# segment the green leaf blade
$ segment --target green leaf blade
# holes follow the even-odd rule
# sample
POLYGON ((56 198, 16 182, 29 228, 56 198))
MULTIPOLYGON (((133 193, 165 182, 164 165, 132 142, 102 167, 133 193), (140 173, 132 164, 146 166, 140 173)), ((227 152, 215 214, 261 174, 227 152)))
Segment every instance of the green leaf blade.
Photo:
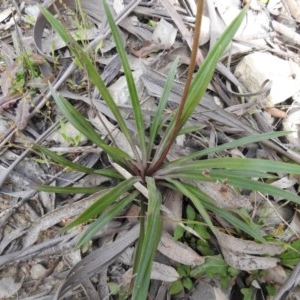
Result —
POLYGON ((246 5, 243 9, 230 25, 226 29, 217 41, 212 50, 208 54, 206 58, 196 74, 196 75, 192 82, 184 109, 180 124, 181 129, 182 128, 196 108, 205 93, 214 73, 216 66, 221 55, 229 45, 242 22, 246 14, 249 5, 246 5))
POLYGON ((206 223, 212 231, 213 232, 215 232, 215 228, 207 212, 200 201, 199 200, 187 187, 185 183, 182 183, 176 180, 168 179, 166 180, 171 183, 176 189, 179 192, 190 199, 195 207, 196 207, 198 211, 201 215, 205 221, 206 223))
POLYGON ((94 235, 98 232, 115 217, 119 215, 138 195, 139 193, 138 191, 134 191, 132 194, 122 199, 116 204, 112 206, 103 213, 98 219, 88 226, 88 227, 81 236, 79 240, 78 239, 77 247, 79 247, 86 244, 92 239, 94 235))
MULTIPOLYGON (((149 150, 151 150, 154 144, 154 142, 156 138, 164 123, 163 122, 162 118, 164 109, 165 109, 170 95, 172 86, 176 73, 176 69, 178 64, 179 58, 180 57, 176 57, 175 61, 172 64, 164 87, 162 96, 159 101, 158 107, 155 114, 152 125, 151 124, 150 131, 149 150)), ((149 152, 148 157, 150 154, 149 152)))
POLYGON ((91 205, 79 216, 73 221, 64 227, 64 231, 79 225, 83 223, 88 221, 102 212, 113 203, 117 201, 119 197, 123 195, 126 192, 133 187, 133 184, 139 181, 139 177, 133 177, 131 178, 123 181, 109 191, 103 195, 91 205))
POLYGON ((260 142, 265 140, 277 138, 283 136, 284 136, 290 132, 282 131, 277 131, 279 132, 275 132, 259 133, 244 137, 215 147, 209 148, 199 151, 197 151, 191 154, 175 160, 165 165, 171 165, 182 164, 188 161, 190 161, 194 159, 198 159, 204 156, 214 153, 220 153, 221 151, 225 151, 234 148, 242 146, 253 143, 260 142))
MULTIPOLYGON (((228 222, 234 226, 234 227, 239 229, 243 231, 251 236, 258 241, 264 242, 265 241, 263 237, 256 227, 252 226, 244 222, 240 219, 238 218, 229 211, 223 208, 220 208, 213 204, 211 198, 197 187, 193 185, 185 183, 184 185, 187 190, 195 196, 192 197, 195 197, 195 201, 201 201, 202 206, 206 209, 214 213, 228 222)), ((174 190, 178 191, 176 187, 175 187, 171 185, 169 186, 174 190)))
POLYGON ((80 62, 79 66, 85 69, 89 78, 97 88, 105 102, 115 117, 121 130, 124 134, 130 145, 137 159, 139 159, 139 154, 133 141, 132 136, 120 111, 118 107, 114 101, 110 93, 101 77, 98 72, 93 63, 85 51, 70 35, 59 20, 58 20, 45 8, 41 6, 41 11, 44 15, 47 20, 51 25, 58 33, 67 45, 72 53, 76 58, 77 62, 80 62))
POLYGON ((152 266, 155 253, 159 242, 161 237, 162 229, 162 219, 160 213, 160 209, 162 201, 161 195, 156 186, 153 178, 146 177, 147 186, 149 191, 148 208, 147 221, 145 229, 145 236, 141 248, 140 257, 136 258, 135 264, 137 264, 136 268, 137 272, 136 276, 134 280, 134 284, 132 294, 132 299, 147 299, 149 285, 152 266))
POLYGON ((106 152, 111 156, 117 161, 123 164, 127 160, 131 160, 127 153, 124 152, 118 148, 111 146, 107 145, 101 138, 90 123, 61 95, 51 87, 50 88, 51 92, 59 108, 69 122, 80 132, 90 140, 106 152))
POLYGON ((118 173, 114 171, 105 169, 94 169, 83 166, 77 163, 72 162, 65 158, 42 146, 38 144, 34 144, 34 148, 35 148, 44 154, 49 157, 54 161, 59 164, 70 169, 89 174, 96 174, 111 178, 117 178, 122 179, 123 177, 118 173))
POLYGON ((144 161, 146 164, 146 153, 145 130, 143 116, 141 106, 136 88, 136 87, 127 56, 125 50, 123 42, 118 31, 118 28, 114 21, 107 3, 106 0, 102 0, 103 5, 105 10, 108 22, 110 26, 111 30, 116 46, 121 61, 123 66, 124 72, 126 79, 131 102, 139 139, 139 144, 144 157, 144 161))
POLYGON ((169 172, 171 174, 176 172, 183 173, 196 173, 200 173, 206 170, 211 170, 216 169, 220 170, 222 169, 226 171, 229 170, 234 170, 257 171, 265 173, 281 173, 296 174, 300 174, 300 166, 296 164, 288 163, 277 161, 272 161, 264 159, 237 158, 228 157, 222 158, 217 158, 194 161, 190 162, 186 162, 183 164, 175 167, 171 165, 163 170, 157 172, 158 175, 165 175, 169 172))
POLYGON ((300 197, 293 193, 289 192, 267 183, 257 181, 250 178, 245 178, 241 176, 232 175, 223 171, 219 172, 211 173, 208 177, 201 174, 193 173, 182 173, 174 176, 170 176, 170 180, 166 175, 165 178, 167 181, 172 180, 177 178, 184 179, 188 179, 197 180, 205 182, 210 182, 225 181, 229 185, 239 188, 245 189, 247 190, 258 191, 266 195, 276 196, 288 201, 291 201, 297 204, 300 204, 300 197))

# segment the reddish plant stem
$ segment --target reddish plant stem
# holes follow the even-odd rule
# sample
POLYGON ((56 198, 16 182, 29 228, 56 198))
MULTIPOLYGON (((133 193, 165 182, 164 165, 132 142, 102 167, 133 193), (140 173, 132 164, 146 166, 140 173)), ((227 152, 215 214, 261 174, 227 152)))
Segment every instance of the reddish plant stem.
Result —
POLYGON ((175 125, 168 143, 162 153, 161 157, 156 161, 154 165, 150 167, 148 172, 151 176, 163 163, 172 146, 174 143, 180 129, 181 118, 183 113, 184 106, 185 106, 190 86, 192 80, 196 62, 199 45, 200 34, 202 17, 204 4, 204 0, 198 0, 194 34, 193 41, 190 64, 188 70, 187 79, 185 84, 182 98, 177 113, 175 125))

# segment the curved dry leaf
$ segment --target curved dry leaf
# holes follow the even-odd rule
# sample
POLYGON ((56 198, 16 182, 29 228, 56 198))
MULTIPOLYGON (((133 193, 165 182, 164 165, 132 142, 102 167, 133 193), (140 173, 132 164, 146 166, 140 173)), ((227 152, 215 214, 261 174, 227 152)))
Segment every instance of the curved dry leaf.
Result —
POLYGON ((173 45, 175 41, 177 33, 177 30, 173 25, 162 18, 158 23, 154 30, 152 38, 152 41, 156 42, 162 46, 166 49, 170 49, 173 45))
POLYGON ((114 259, 128 247, 138 238, 139 232, 139 226, 136 226, 130 230, 120 237, 113 242, 107 244, 99 249, 94 251, 85 257, 74 267, 70 271, 64 283, 60 286, 54 299, 61 299, 64 294, 76 287, 83 281, 93 276, 98 273, 104 268, 108 266, 114 259))
POLYGON ((96 193, 77 202, 72 204, 61 207, 55 210, 48 213, 36 221, 29 230, 26 236, 23 241, 23 248, 28 247, 34 243, 37 239, 40 232, 47 229, 60 222, 64 218, 69 218, 79 214, 86 208, 90 205, 104 193, 105 193, 105 190, 96 193))
MULTIPOLYGON (((188 29, 184 22, 183 23, 182 17, 176 10, 174 6, 171 2, 170 0, 161 0, 161 3, 170 16, 172 20, 175 24, 181 34, 183 38, 187 43, 190 49, 192 49, 192 44, 193 38, 191 33, 188 29)), ((202 60, 203 62, 203 56, 199 49, 197 56, 197 62, 199 65, 202 60)))
POLYGON ((17 127, 19 130, 23 130, 27 125, 28 122, 30 118, 30 109, 32 108, 32 104, 28 101, 31 101, 27 99, 28 97, 24 96, 19 102, 17 106, 16 113, 16 123, 17 127))
POLYGON ((287 239, 295 234, 296 234, 297 238, 299 238, 300 236, 300 218, 298 214, 295 214, 292 220, 287 228, 285 233, 287 237, 287 239))
POLYGON ((277 266, 277 262, 280 260, 271 256, 278 255, 284 251, 284 249, 280 244, 266 242, 262 244, 257 243, 252 241, 248 241, 236 238, 218 231, 215 234, 217 238, 220 248, 221 246, 222 253, 227 263, 231 266, 238 269, 247 271, 261 269, 269 269, 277 266), (264 257, 260 255, 269 255, 264 257))
MULTIPOLYGON (((153 262, 151 274, 150 278, 155 280, 159 280, 165 282, 173 282, 179 279, 180 277, 178 273, 173 267, 163 264, 157 262, 153 262)), ((129 269, 129 270, 125 272, 122 276, 122 285, 126 285, 129 284, 132 278, 132 268, 129 269)))
POLYGON ((134 158, 134 156, 133 152, 129 143, 122 132, 106 118, 103 114, 99 112, 98 114, 94 115, 93 110, 88 113, 90 123, 100 131, 102 135, 107 136, 115 143, 118 147, 119 148, 126 152, 130 157, 134 158), (109 133, 106 131, 109 130, 109 133), (101 119, 99 117, 100 115, 101 119))
POLYGON ((275 267, 267 270, 264 274, 262 278, 263 281, 268 282, 276 283, 282 285, 287 280, 287 276, 288 277, 286 272, 282 266, 279 265, 275 267))
POLYGON ((262 257, 251 255, 246 254, 242 254, 237 252, 225 250, 222 249, 222 252, 225 259, 228 264, 233 267, 237 269, 247 271, 267 269, 273 268, 277 266, 277 262, 279 262, 279 259, 271 257, 262 257))
POLYGON ((245 208, 251 210, 252 208, 251 202, 246 198, 229 186, 223 183, 200 182, 195 182, 196 185, 211 198, 215 205, 221 208, 234 209, 241 208, 245 208))
POLYGON ((204 257, 199 256, 195 251, 186 245, 180 242, 174 240, 172 236, 166 233, 163 233, 162 236, 161 240, 158 246, 158 251, 160 252, 167 257, 173 260, 182 264, 187 265, 194 266, 203 264, 205 261, 204 257))
POLYGON ((0 243, 0 254, 2 254, 4 250, 11 242, 15 240, 21 236, 25 234, 27 227, 26 228, 22 227, 17 227, 17 228, 9 232, 5 232, 4 230, 4 234, 0 243))
POLYGON ((227 249, 235 252, 251 254, 260 255, 268 255, 272 256, 281 254, 284 250, 283 246, 275 243, 267 242, 260 244, 253 241, 244 240, 240 239, 234 237, 223 233, 219 231, 218 230, 215 234, 217 238, 219 245, 222 249, 227 249))
POLYGON ((2 11, 1 10, 0 17, 0 23, 4 21, 14 13, 16 9, 14 7, 10 7, 6 9, 2 11))
MULTIPOLYGON (((56 194, 53 192, 40 192, 39 195, 39 199, 44 207, 46 212, 49 212, 54 210, 55 208, 55 204, 56 194)), ((52 186, 55 184, 53 183, 49 185, 52 186)))
POLYGON ((153 262, 153 264, 151 274, 151 279, 160 280, 160 281, 169 282, 173 282, 179 279, 179 277, 180 277, 178 273, 173 267, 163 264, 157 262, 153 262))
POLYGON ((272 27, 273 25, 274 30, 281 34, 290 39, 295 43, 298 45, 300 45, 300 36, 299 34, 288 27, 278 22, 273 20, 272 23, 272 27))
POLYGON ((2 299, 6 298, 11 297, 16 294, 21 287, 22 285, 22 281, 18 282, 14 282, 16 281, 11 277, 4 277, 0 279, 0 298, 2 299))
POLYGON ((293 16, 297 22, 300 22, 300 4, 298 0, 282 0, 282 1, 290 14, 291 14, 292 18, 293 16))
POLYGON ((147 41, 151 40, 152 34, 151 30, 146 29, 148 28, 143 28, 141 24, 138 19, 133 16, 134 17, 128 18, 126 18, 119 23, 119 26, 123 28, 128 32, 133 35, 137 37, 138 39, 147 41))
POLYGON ((181 220, 182 216, 183 197, 181 193, 174 191, 170 191, 165 197, 164 204, 165 202, 165 207, 169 209, 173 214, 175 218, 166 217, 166 219, 163 223, 163 226, 165 231, 172 235, 173 234, 176 227, 181 220))

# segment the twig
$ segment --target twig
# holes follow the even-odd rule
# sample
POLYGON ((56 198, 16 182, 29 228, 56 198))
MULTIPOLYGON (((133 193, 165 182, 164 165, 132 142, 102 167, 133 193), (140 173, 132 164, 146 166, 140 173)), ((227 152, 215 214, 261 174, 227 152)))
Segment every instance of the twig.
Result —
POLYGON ((183 94, 181 99, 176 117, 176 121, 169 141, 158 160, 153 162, 155 163, 150 166, 149 172, 150 174, 154 173, 157 169, 163 162, 170 150, 177 136, 180 129, 181 119, 182 115, 189 91, 190 85, 191 84, 194 71, 198 54, 199 44, 200 35, 201 23, 203 12, 204 5, 203 0, 198 1, 194 36, 191 56, 190 65, 189 64, 187 79, 185 84, 183 94))

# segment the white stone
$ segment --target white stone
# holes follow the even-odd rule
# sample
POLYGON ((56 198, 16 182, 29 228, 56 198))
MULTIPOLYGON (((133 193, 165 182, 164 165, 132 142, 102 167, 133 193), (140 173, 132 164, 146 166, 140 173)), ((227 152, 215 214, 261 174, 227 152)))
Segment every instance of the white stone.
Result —
POLYGON ((173 25, 162 18, 156 27, 153 33, 152 40, 157 43, 163 45, 168 49, 173 45, 176 39, 177 31, 177 27, 176 29, 173 25))
POLYGON ((43 265, 39 264, 35 264, 37 265, 33 265, 30 271, 31 275, 32 278, 36 280, 43 277, 47 272, 47 270, 43 265))
POLYGON ((249 92, 258 92, 266 79, 271 80, 272 84, 270 93, 264 100, 264 106, 272 107, 279 103, 283 102, 297 93, 300 89, 300 68, 295 62, 285 60, 270 54, 257 52, 252 54, 251 54, 244 57, 237 66, 235 71, 235 75, 245 86, 249 92))

